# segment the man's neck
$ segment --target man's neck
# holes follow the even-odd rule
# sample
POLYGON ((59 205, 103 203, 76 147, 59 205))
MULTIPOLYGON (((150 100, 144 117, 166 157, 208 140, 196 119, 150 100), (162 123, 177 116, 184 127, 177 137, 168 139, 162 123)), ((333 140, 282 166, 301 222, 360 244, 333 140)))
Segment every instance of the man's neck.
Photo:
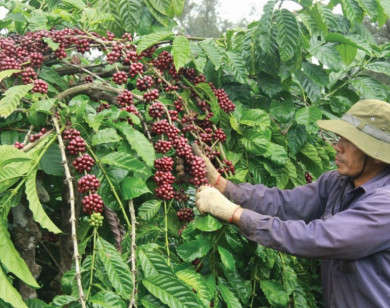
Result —
POLYGON ((388 164, 382 163, 376 163, 370 160, 371 161, 368 161, 364 171, 358 178, 354 179, 353 178, 354 186, 358 187, 364 184, 373 178, 389 166, 388 164))

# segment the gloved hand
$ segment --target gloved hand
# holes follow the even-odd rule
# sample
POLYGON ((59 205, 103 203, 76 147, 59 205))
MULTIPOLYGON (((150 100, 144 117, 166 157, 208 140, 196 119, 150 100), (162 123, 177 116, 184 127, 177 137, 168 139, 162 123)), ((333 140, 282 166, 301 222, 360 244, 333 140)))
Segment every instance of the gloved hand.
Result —
POLYGON ((213 187, 207 186, 202 186, 197 190, 195 204, 201 214, 209 213, 214 216, 225 221, 232 222, 233 215, 240 206, 231 202, 217 189, 213 187))
POLYGON ((192 147, 192 151, 194 154, 195 155, 204 159, 205 161, 207 171, 207 175, 206 176, 209 184, 213 186, 215 186, 216 183, 221 175, 218 172, 211 162, 209 158, 202 153, 198 145, 199 144, 193 143, 192 147))

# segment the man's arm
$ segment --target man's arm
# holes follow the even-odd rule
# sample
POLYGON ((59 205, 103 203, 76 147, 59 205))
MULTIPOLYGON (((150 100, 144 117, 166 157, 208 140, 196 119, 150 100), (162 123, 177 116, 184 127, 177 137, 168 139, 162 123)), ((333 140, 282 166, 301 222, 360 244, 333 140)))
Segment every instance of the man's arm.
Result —
POLYGON ((277 188, 269 188, 263 185, 252 185, 248 183, 238 184, 234 184, 230 181, 222 180, 220 186, 215 187, 220 191, 230 200, 246 209, 265 215, 276 216, 284 220, 303 220, 307 222, 321 217, 324 211, 326 204, 328 198, 334 194, 338 186, 337 172, 328 172, 318 178, 316 182, 306 185, 297 187, 291 190, 281 190, 277 188))
POLYGON ((250 210, 242 209, 234 213, 232 221, 238 225, 242 234, 249 239, 267 247, 302 257, 326 258, 351 260, 358 259, 383 250, 390 249, 390 208, 388 202, 390 194, 386 193, 372 196, 355 204, 353 208, 344 211, 332 216, 326 220, 316 219, 307 224, 303 220, 293 221, 284 221, 277 217, 273 217, 256 213, 250 210))

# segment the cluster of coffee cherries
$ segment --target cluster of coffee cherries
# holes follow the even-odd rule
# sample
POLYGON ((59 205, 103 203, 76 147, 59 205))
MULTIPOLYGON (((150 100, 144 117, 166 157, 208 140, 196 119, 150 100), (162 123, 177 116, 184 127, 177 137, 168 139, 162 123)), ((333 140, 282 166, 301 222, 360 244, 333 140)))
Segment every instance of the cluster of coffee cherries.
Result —
POLYGON ((183 222, 189 222, 193 220, 194 218, 194 213, 193 209, 189 208, 182 208, 176 213, 179 220, 183 222))
MULTIPOLYGON (((41 130, 37 133, 30 135, 29 140, 31 142, 33 142, 41 138, 47 131, 47 129, 45 128, 41 128, 41 130)), ((17 141, 12 145, 16 148, 19 149, 23 149, 25 145, 24 143, 19 143, 21 142, 17 141)))
POLYGON ((305 173, 305 179, 307 184, 312 183, 313 179, 312 175, 307 171, 305 173))
POLYGON ((97 228, 103 225, 103 221, 104 217, 102 216, 100 212, 95 212, 91 214, 88 220, 89 223, 91 227, 97 228))
MULTIPOLYGON (((62 133, 62 136, 65 141, 68 141, 67 150, 70 155, 78 155, 80 156, 73 161, 73 165, 79 173, 90 171, 94 164, 94 159, 85 153, 84 154, 86 145, 84 140, 81 136, 81 132, 68 126, 62 133)), ((99 194, 96 193, 100 185, 100 181, 95 175, 89 174, 85 174, 78 182, 78 191, 82 193, 89 193, 82 199, 83 211, 89 215, 96 213, 102 213, 104 204, 102 199, 99 194)))
POLYGON ((31 142, 33 142, 41 138, 47 131, 47 129, 43 127, 38 133, 30 135, 29 140, 31 142))

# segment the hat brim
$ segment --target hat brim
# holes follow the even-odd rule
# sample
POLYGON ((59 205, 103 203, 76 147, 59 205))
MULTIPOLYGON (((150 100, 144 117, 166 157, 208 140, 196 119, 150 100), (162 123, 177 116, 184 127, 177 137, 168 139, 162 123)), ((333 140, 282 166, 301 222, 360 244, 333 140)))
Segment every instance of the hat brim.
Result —
POLYGON ((348 140, 365 153, 369 156, 380 161, 390 164, 390 144, 373 137, 362 131, 357 128, 349 123, 343 120, 338 119, 336 120, 318 120, 317 123, 318 126, 323 129, 334 133, 348 140))

